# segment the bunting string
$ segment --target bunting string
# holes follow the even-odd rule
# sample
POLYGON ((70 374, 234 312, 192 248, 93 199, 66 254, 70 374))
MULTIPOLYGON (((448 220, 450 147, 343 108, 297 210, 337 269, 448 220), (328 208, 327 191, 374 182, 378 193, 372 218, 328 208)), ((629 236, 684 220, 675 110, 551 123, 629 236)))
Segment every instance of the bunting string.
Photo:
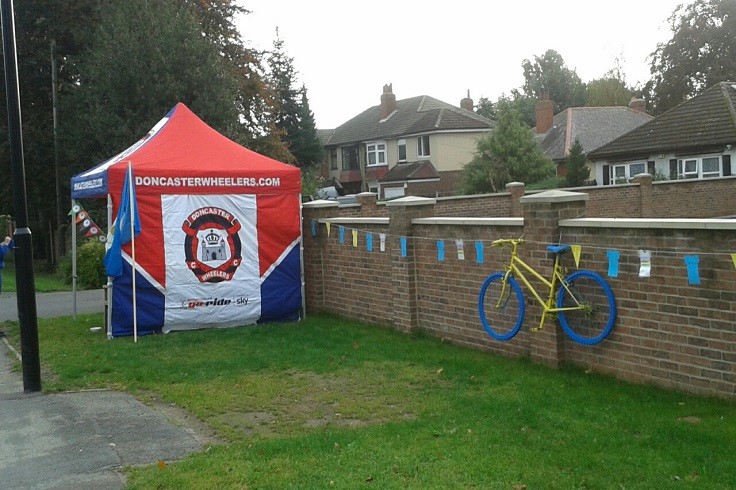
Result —
POLYGON ((107 238, 105 233, 102 230, 90 217, 86 210, 79 204, 75 203, 68 214, 74 217, 78 232, 88 238, 95 237, 101 242, 105 242, 107 238))
MULTIPOLYGON (((732 251, 712 252, 685 250, 681 248, 672 248, 646 249, 619 247, 606 247, 594 245, 572 243, 571 250, 576 269, 581 267, 580 263, 582 251, 602 251, 608 261, 607 275, 612 278, 619 277, 621 257, 625 255, 638 257, 639 263, 638 275, 643 278, 650 277, 657 258, 673 258, 682 257, 687 279, 689 285, 701 285, 699 269, 701 257, 725 256, 730 259, 736 269, 736 252, 732 251)), ((382 232, 378 234, 380 242, 379 252, 385 252, 387 244, 392 240, 398 239, 401 257, 407 257, 407 240, 434 242, 436 249, 436 258, 438 262, 446 262, 447 242, 455 249, 457 260, 462 261, 466 259, 465 242, 473 243, 475 251, 475 262, 481 266, 486 260, 486 249, 493 240, 466 239, 454 237, 450 238, 441 238, 422 236, 403 236, 382 232)), ((375 252, 374 241, 375 229, 358 228, 339 225, 337 242, 341 245, 345 245, 345 231, 351 234, 351 244, 353 248, 358 248, 359 236, 364 236, 365 249, 369 252, 375 252)), ((525 239, 525 243, 546 246, 551 242, 539 242, 525 239)), ((311 233, 315 237, 317 233, 314 223, 310 223, 311 233)), ((330 223, 324 223, 327 228, 327 237, 330 238, 330 223)), ((565 238, 561 236, 561 242, 565 238)))

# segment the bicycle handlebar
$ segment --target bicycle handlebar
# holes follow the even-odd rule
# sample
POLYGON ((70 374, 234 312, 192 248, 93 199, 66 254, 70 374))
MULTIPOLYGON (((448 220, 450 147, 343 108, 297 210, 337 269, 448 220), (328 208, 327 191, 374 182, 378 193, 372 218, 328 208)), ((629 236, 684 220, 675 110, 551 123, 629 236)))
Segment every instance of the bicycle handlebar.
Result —
POLYGON ((495 240, 490 244, 493 246, 502 247, 508 245, 512 245, 523 244, 524 240, 520 238, 518 239, 499 239, 495 240))

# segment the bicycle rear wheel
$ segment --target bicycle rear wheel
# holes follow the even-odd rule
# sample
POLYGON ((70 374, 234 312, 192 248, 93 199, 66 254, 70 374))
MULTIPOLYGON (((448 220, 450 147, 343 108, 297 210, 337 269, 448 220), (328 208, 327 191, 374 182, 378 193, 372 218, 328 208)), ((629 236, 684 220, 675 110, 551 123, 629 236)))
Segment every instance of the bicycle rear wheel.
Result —
POLYGON ((478 309, 481 322, 487 333, 496 340, 505 341, 510 339, 518 333, 523 322, 525 307, 524 298, 521 289, 516 281, 512 276, 508 276, 508 281, 504 281, 505 274, 500 271, 489 276, 481 287, 478 300, 478 309))
POLYGON ((616 306, 613 293, 608 283, 597 273, 587 270, 579 270, 566 277, 558 292, 557 303, 557 308, 582 306, 580 309, 560 312, 556 315, 564 331, 573 341, 586 345, 593 345, 597 344, 606 338, 613 328, 616 318, 616 306))

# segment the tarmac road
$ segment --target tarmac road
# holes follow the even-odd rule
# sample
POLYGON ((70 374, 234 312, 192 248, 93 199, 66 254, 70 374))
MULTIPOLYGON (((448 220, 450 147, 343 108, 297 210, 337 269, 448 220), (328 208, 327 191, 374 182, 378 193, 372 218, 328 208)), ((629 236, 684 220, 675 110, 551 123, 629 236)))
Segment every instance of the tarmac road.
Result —
MULTIPOLYGON (((102 390, 45 394, 24 392, 21 372, 12 368, 17 364, 17 354, 3 338, 0 342, 0 489, 119 489, 125 487, 125 476, 119 470, 124 466, 156 464, 159 460, 170 462, 200 450, 206 441, 193 429, 183 424, 181 418, 147 406, 128 394, 102 390)), ((73 309, 73 293, 38 293, 37 298, 37 317, 71 316, 73 309)), ((78 292, 77 313, 104 312, 103 290, 78 292)), ((15 293, 3 293, 0 297, 0 321, 18 319, 15 293)))
MULTIPOLYGON (((36 301, 37 317, 42 318, 50 318, 62 316, 72 316, 74 312, 74 292, 60 292, 58 293, 36 293, 36 301)), ((89 313, 104 312, 104 289, 97 290, 77 291, 77 313, 89 313)), ((13 320, 18 320, 16 292, 9 293, 5 292, 0 295, 0 321, 13 320)))

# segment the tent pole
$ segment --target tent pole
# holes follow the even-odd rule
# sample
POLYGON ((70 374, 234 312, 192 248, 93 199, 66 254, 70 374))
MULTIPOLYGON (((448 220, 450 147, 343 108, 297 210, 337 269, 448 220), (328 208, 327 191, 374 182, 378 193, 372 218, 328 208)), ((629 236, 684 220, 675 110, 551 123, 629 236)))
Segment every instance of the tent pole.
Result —
POLYGON ((129 160, 128 165, 128 180, 129 184, 128 189, 129 194, 130 220, 131 251, 132 253, 132 268, 133 320, 134 342, 137 342, 137 309, 136 286, 136 263, 135 240, 135 221, 134 217, 137 213, 136 204, 133 194, 133 189, 135 184, 133 180, 132 169, 132 165, 129 160))
MULTIPOLYGON (((107 332, 107 338, 112 339, 112 328, 111 324, 112 314, 112 306, 111 306, 113 295, 113 283, 112 279, 109 275, 107 278, 107 288, 106 292, 107 304, 106 314, 107 332)), ((112 203, 111 196, 108 192, 107 199, 107 212, 108 234, 107 236, 106 249, 109 245, 111 224, 112 222, 112 203)))
MULTIPOLYGON (((70 229, 72 234, 71 238, 72 248, 72 277, 73 299, 73 319, 76 320, 77 316, 77 241, 76 212, 72 212, 70 229)), ((72 210, 74 210, 77 203, 75 200, 72 200, 72 210)))
POLYGON ((299 244, 300 250, 300 274, 301 296, 302 303, 301 308, 301 319, 304 320, 306 319, 306 310, 305 287, 304 253, 303 232, 303 204, 301 200, 301 195, 299 195, 300 223, 300 240, 299 244))

